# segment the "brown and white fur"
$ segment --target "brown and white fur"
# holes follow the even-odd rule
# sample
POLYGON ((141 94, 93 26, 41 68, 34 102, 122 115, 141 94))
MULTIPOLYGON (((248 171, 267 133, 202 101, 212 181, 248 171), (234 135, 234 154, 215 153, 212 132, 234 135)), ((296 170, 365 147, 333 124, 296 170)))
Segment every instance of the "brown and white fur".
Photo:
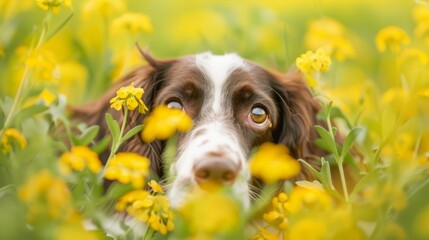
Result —
MULTIPOLYGON (((299 73, 285 74, 268 70, 235 54, 216 55, 205 53, 168 60, 156 60, 147 52, 141 53, 149 64, 136 69, 124 77, 99 100, 74 109, 74 117, 86 121, 89 125, 96 124, 101 125, 100 138, 109 133, 104 120, 106 111, 113 114, 116 119, 121 119, 123 114, 110 108, 109 101, 115 94, 116 89, 134 82, 134 86, 144 88, 143 100, 150 110, 161 104, 169 104, 173 106, 183 106, 183 110, 193 119, 194 127, 188 133, 180 134, 178 140, 178 151, 176 159, 169 171, 175 176, 171 186, 168 186, 167 193, 173 207, 180 206, 189 190, 208 180, 216 180, 222 183, 231 185, 234 193, 241 198, 244 205, 248 207, 250 204, 252 180, 247 163, 250 151, 255 147, 267 141, 286 145, 290 150, 293 157, 315 162, 324 152, 316 147, 313 143, 317 135, 313 127, 317 122, 316 115, 320 109, 320 105, 313 97, 299 73), (269 117, 263 122, 255 123, 249 115, 254 107, 262 108, 269 117)), ((158 141, 148 144, 137 135, 122 145, 120 151, 135 152, 151 159, 151 170, 163 178, 163 169, 161 157, 166 142, 158 141)), ((142 122, 146 116, 135 111, 130 114, 128 129, 142 122)), ((309 177, 306 172, 302 172, 301 178, 309 177)))

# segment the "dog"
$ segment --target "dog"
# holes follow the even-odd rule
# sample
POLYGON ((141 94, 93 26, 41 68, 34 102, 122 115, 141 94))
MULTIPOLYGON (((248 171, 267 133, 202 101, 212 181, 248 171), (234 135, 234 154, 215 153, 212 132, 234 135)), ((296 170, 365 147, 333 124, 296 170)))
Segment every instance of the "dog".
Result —
MULTIPOLYGON (((148 64, 132 71, 124 77, 98 100, 73 109, 74 117, 92 125, 96 124, 100 126, 99 139, 109 133, 105 120, 105 113, 110 113, 117 119, 122 119, 122 113, 110 108, 109 100, 115 96, 116 90, 133 82, 135 87, 142 87, 145 92, 142 99, 151 110, 162 104, 184 111, 193 119, 194 126, 189 132, 179 134, 177 157, 169 170, 175 177, 166 192, 172 207, 178 207, 183 203, 189 190, 199 186, 205 182, 214 180, 224 185, 231 186, 232 190, 241 200, 245 208, 251 205, 252 187, 261 183, 251 177, 247 163, 251 150, 261 144, 268 141, 287 146, 295 159, 304 159, 314 165, 326 153, 315 145, 314 140, 319 137, 313 126, 321 123, 316 116, 321 109, 320 103, 312 95, 300 73, 295 71, 286 74, 273 70, 269 70, 236 54, 215 55, 209 52, 172 59, 162 60, 156 59, 147 51, 139 48, 143 57, 148 64)), ((156 141, 145 144, 138 134, 121 145, 120 151, 133 152, 143 155, 151 160, 151 170, 163 179, 163 169, 161 156, 165 147, 165 141, 156 141)), ((127 129, 142 123, 147 114, 142 115, 136 111, 131 111, 127 129)), ((311 178, 310 174, 303 168, 299 178, 311 178)), ((103 153, 100 158, 107 159, 107 154, 103 153)))

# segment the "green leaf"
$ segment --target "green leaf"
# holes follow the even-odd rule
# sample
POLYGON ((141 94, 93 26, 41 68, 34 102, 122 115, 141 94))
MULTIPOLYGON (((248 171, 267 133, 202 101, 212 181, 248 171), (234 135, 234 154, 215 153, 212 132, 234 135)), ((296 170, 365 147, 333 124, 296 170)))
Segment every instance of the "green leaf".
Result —
POLYGON ((107 135, 103 138, 97 143, 92 147, 93 150, 99 154, 102 152, 108 147, 111 140, 111 137, 108 135, 107 135))
POLYGON ((112 115, 108 113, 105 114, 107 124, 112 136, 113 140, 114 143, 118 141, 120 133, 120 130, 119 125, 117 121, 113 119, 112 115))
POLYGON ((48 41, 66 25, 73 16, 74 14, 74 12, 71 12, 61 23, 57 25, 51 33, 47 36, 46 41, 48 41))
MULTIPOLYGON (((167 140, 167 143, 163 154, 162 155, 162 159, 164 167, 164 175, 168 181, 170 181, 175 178, 172 177, 174 176, 170 176, 170 167, 174 161, 175 158, 177 153, 177 135, 173 135, 172 137, 167 140)), ((167 182, 167 184, 170 184, 170 182, 167 182)))
POLYGON ((106 195, 107 200, 117 200, 117 199, 133 189, 132 185, 128 184, 127 185, 116 183, 112 183, 108 189, 106 195))
POLYGON ((14 121, 17 126, 19 124, 26 119, 31 117, 39 113, 41 113, 49 109, 49 108, 44 105, 33 105, 29 107, 22 110, 15 116, 15 120, 14 121))
POLYGON ((318 138, 320 139, 316 139, 314 142, 318 147, 322 148, 322 149, 327 151, 330 152, 330 148, 331 146, 328 142, 323 140, 324 139, 318 138))
POLYGON ((311 171, 313 175, 315 175, 317 179, 321 180, 322 178, 322 177, 321 173, 317 171, 314 167, 309 164, 309 163, 302 159, 298 159, 298 161, 304 165, 305 167, 311 171))
POLYGON ((330 115, 332 119, 336 119, 337 118, 343 120, 346 124, 349 129, 350 129, 352 125, 351 124, 350 122, 341 110, 337 107, 333 106, 331 109, 331 111, 330 115))
POLYGON ((332 182, 332 178, 330 170, 330 163, 323 158, 321 160, 322 165, 321 167, 322 183, 325 187, 327 189, 333 189, 334 187, 332 182))
POLYGON ((123 142, 129 139, 138 133, 143 129, 143 125, 138 125, 128 131, 123 137, 122 136, 121 142, 123 142))
POLYGON ((344 161, 344 157, 346 156, 359 133, 364 129, 360 128, 353 128, 349 133, 346 138, 343 144, 341 151, 340 159, 340 163, 342 163, 344 161))
MULTIPOLYGON (((328 152, 335 153, 336 151, 336 147, 335 142, 334 138, 333 140, 330 134, 326 129, 319 125, 316 125, 315 128, 316 130, 319 134, 321 138, 321 141, 323 141, 323 146, 327 149, 324 150, 330 151, 328 152)), ((319 144, 322 144, 320 141, 319 140, 319 144)))
POLYGON ((99 131, 100 127, 96 125, 94 125, 86 129, 82 132, 81 136, 77 137, 72 136, 73 143, 76 145, 81 145, 86 146, 90 144, 94 139, 97 135, 99 131))
POLYGON ((49 108, 49 110, 48 110, 52 117, 53 122, 57 124, 57 120, 60 119, 63 121, 67 121, 66 113, 67 103, 67 99, 65 96, 61 95, 59 96, 58 97, 58 103, 56 104, 52 104, 49 108))

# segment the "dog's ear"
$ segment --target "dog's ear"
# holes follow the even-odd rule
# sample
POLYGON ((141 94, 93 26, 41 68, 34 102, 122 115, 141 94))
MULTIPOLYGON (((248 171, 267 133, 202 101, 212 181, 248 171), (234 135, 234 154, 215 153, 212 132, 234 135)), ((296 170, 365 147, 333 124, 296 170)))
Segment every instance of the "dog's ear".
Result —
POLYGON ((286 74, 275 72, 270 72, 272 79, 272 87, 275 91, 274 98, 277 104, 279 112, 279 118, 277 122, 277 126, 274 126, 273 133, 273 140, 278 143, 284 144, 290 148, 291 153, 295 158, 310 159, 317 159, 327 153, 314 146, 314 140, 319 136, 314 128, 314 124, 324 124, 317 120, 316 114, 321 110, 320 103, 313 97, 304 80, 302 75, 298 72, 293 72, 286 74))
MULTIPOLYGON (((78 122, 85 122, 88 126, 95 125, 100 125, 100 130, 97 138, 100 139, 109 133, 104 114, 109 113, 121 123, 123 118, 123 112, 119 112, 111 108, 109 103, 110 99, 116 96, 116 91, 121 87, 129 85, 134 82, 134 86, 144 88, 144 94, 142 99, 149 109, 149 113, 153 109, 155 96, 159 90, 161 83, 167 79, 166 75, 169 69, 176 60, 161 60, 155 59, 147 50, 142 50, 137 46, 143 57, 149 65, 136 68, 123 77, 102 96, 99 99, 80 106, 70 108, 72 119, 78 122)), ((123 143, 119 151, 134 152, 147 157, 151 160, 151 170, 160 176, 162 175, 161 162, 160 158, 161 156, 163 145, 160 141, 155 141, 149 144, 142 141, 139 133, 134 137, 123 143)), ((126 127, 126 131, 143 122, 143 119, 150 113, 142 114, 137 111, 130 111, 126 127)), ((100 155, 103 161, 107 161, 108 150, 100 155)))

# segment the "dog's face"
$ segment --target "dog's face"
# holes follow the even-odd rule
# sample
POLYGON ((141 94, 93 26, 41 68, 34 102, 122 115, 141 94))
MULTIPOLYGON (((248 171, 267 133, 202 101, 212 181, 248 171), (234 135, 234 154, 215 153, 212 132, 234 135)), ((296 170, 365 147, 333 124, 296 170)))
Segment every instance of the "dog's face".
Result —
MULTIPOLYGON (((193 120, 194 126, 191 131, 179 135, 177 156, 169 171, 174 178, 168 189, 168 195, 173 207, 179 206, 186 198, 187 193, 195 188, 213 184, 230 186, 237 197, 241 198, 245 207, 250 205, 250 174, 247 163, 251 149, 264 142, 269 141, 287 145, 294 157, 308 157, 314 154, 312 142, 315 134, 311 127, 316 122, 315 115, 320 107, 312 97, 299 75, 286 76, 282 74, 270 72, 258 65, 243 59, 235 54, 218 56, 206 53, 171 60, 157 61, 147 54, 142 53, 150 65, 136 70, 122 80, 123 85, 133 82, 145 89, 144 101, 152 109, 162 104, 185 111, 193 120)), ((151 158, 152 170, 162 175, 162 163, 160 159, 165 143, 158 141, 149 144, 136 137, 123 146, 122 150, 136 152, 151 158)), ((131 114, 132 122, 139 123, 145 116, 131 114)))
POLYGON ((275 101, 273 99, 275 93, 270 85, 269 78, 262 70, 245 61, 237 55, 232 54, 220 56, 205 53, 179 60, 171 67, 168 79, 155 98, 155 105, 164 104, 170 107, 181 109, 191 116, 194 122, 194 129, 180 137, 179 142, 178 156, 172 167, 171 171, 175 178, 169 191, 169 195, 172 205, 178 205, 184 198, 187 191, 197 186, 202 187, 207 184, 230 185, 235 193, 242 198, 244 204, 249 206, 249 188, 248 184, 250 176, 246 163, 251 149, 261 143, 272 139, 272 126, 276 124, 278 117, 278 112, 275 101))

